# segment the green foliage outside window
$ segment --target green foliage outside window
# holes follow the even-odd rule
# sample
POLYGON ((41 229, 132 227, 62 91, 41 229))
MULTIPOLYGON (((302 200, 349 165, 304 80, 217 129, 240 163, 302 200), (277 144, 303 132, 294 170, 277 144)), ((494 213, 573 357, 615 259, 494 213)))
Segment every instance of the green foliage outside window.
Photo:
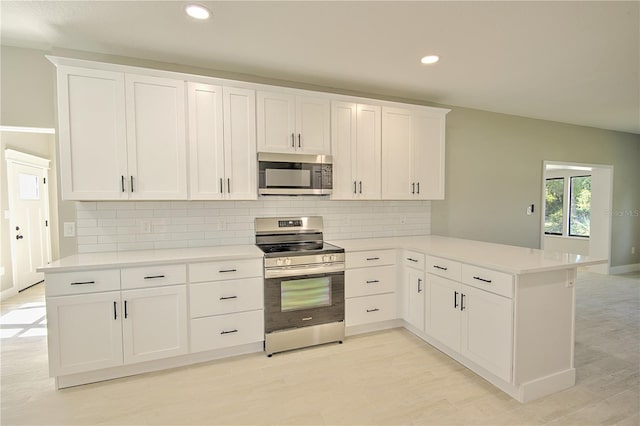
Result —
POLYGON ((589 237, 590 233, 590 216, 591 194, 591 176, 573 176, 570 180, 571 187, 570 204, 569 229, 569 235, 574 236, 589 237))
POLYGON ((546 180, 545 217, 545 228, 544 230, 546 234, 553 234, 562 235, 563 213, 564 191, 564 178, 554 178, 546 180))

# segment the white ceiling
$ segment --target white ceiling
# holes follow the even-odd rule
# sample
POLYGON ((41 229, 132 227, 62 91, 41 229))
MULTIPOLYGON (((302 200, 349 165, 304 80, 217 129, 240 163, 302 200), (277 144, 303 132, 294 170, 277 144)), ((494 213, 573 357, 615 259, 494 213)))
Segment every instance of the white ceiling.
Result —
POLYGON ((320 2, 217 2, 197 1, 213 11, 213 19, 199 23, 183 14, 184 1, 0 1, 2 45, 45 49, 70 49, 142 58, 349 90, 485 110, 635 133, 640 133, 640 1, 503 2, 397 2, 338 1, 320 2), (419 58, 432 52, 442 57, 438 65, 420 65, 419 58))

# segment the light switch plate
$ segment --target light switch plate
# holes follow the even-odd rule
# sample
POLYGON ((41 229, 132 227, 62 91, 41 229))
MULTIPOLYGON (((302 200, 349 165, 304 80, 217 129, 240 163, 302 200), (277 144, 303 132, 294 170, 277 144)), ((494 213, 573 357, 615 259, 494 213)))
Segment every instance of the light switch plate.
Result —
POLYGON ((76 233, 76 231, 75 222, 65 222, 64 225, 64 237, 75 237, 76 233))

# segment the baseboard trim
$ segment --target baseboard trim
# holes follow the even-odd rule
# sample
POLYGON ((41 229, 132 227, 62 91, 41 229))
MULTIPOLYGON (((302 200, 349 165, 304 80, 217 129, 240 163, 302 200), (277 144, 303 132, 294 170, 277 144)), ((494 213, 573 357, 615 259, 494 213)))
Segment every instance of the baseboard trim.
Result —
POLYGON ((11 288, 5 290, 1 292, 0 293, 0 300, 3 301, 18 294, 17 289, 16 291, 15 287, 11 287, 11 288))
POLYGON ((636 263, 638 264, 631 264, 623 265, 612 267, 610 269, 610 273, 611 275, 628 273, 640 271, 640 263, 636 263))

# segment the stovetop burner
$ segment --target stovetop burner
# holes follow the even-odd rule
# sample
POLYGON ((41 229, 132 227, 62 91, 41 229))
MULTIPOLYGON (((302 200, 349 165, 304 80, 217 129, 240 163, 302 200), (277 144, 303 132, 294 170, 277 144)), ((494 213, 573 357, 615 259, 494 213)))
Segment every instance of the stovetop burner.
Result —
POLYGON ((326 253, 339 253, 344 252, 344 249, 328 243, 318 243, 315 242, 311 243, 303 243, 281 244, 258 244, 257 246, 264 252, 266 257, 287 256, 297 256, 309 254, 326 253))

